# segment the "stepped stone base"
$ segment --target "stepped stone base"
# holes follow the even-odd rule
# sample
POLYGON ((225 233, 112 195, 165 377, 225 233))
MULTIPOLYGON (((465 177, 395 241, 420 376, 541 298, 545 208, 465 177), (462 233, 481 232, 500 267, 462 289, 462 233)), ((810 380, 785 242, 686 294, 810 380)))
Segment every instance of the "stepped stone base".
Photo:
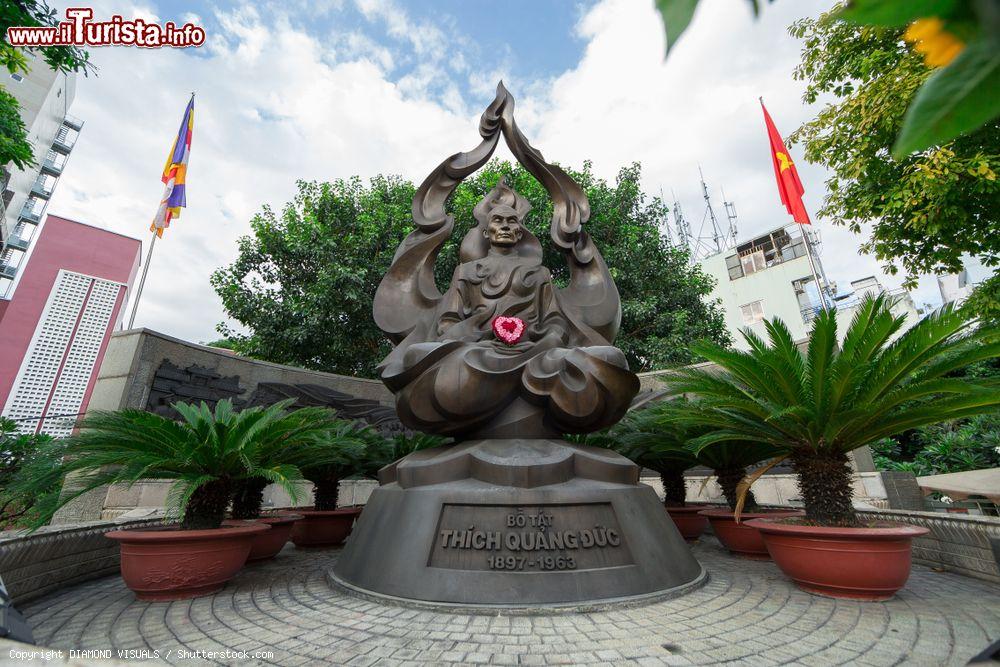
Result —
POLYGON ((416 452, 380 472, 381 486, 372 495, 331 575, 333 580, 368 593, 420 601, 478 606, 574 605, 680 593, 701 583, 706 575, 667 516, 652 488, 638 484, 639 468, 615 452, 553 440, 494 439, 471 442, 416 452))

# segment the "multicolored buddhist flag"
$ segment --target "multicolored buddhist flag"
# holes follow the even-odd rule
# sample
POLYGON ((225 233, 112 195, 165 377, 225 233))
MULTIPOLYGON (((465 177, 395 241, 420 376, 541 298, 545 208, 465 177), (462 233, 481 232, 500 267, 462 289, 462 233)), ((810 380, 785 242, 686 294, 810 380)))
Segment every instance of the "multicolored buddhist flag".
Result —
POLYGON ((802 199, 804 191, 795 166, 791 159, 788 151, 766 108, 761 99, 761 104, 769 138, 775 175, 781 200, 789 214, 793 217, 794 221, 800 224, 812 224, 802 199))
POLYGON ((194 96, 193 94, 186 108, 179 130, 167 158, 161 179, 165 186, 165 191, 158 210, 150 227, 151 231, 155 231, 158 237, 162 238, 164 229, 168 228, 172 219, 180 216, 180 209, 186 206, 186 174, 190 153, 193 131, 194 96))

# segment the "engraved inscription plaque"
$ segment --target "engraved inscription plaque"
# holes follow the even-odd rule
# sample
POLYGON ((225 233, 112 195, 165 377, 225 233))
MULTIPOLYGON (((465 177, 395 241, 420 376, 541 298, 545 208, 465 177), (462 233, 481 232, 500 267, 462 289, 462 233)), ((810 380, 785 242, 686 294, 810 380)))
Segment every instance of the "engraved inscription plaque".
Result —
POLYGON ((511 505, 443 504, 428 564, 432 567, 466 570, 485 570, 503 572, 581 571, 630 565, 634 562, 611 503, 582 503, 551 505, 511 505))

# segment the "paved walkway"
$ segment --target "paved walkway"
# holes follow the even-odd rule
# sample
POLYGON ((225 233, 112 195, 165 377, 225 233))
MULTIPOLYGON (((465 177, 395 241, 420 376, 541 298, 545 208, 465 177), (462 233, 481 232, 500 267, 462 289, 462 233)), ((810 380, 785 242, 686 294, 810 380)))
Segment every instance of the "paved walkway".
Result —
POLYGON ((961 665, 1000 635, 1000 586, 916 566, 907 588, 889 603, 864 603, 835 600, 803 593, 787 582, 773 564, 742 560, 726 555, 711 537, 693 547, 712 577, 704 587, 678 599, 612 611, 525 616, 451 614, 376 603, 347 595, 329 586, 323 574, 336 560, 339 550, 299 552, 289 545, 273 562, 249 567, 216 596, 171 603, 139 603, 116 576, 91 582, 32 603, 25 608, 40 644, 55 648, 119 648, 156 650, 169 663, 194 664, 183 651, 216 651, 213 661, 223 664, 333 665, 482 663, 515 665, 566 664, 769 664, 961 665), (255 651, 271 652, 268 658, 252 657, 255 651), (247 658, 223 652, 247 651, 247 658))

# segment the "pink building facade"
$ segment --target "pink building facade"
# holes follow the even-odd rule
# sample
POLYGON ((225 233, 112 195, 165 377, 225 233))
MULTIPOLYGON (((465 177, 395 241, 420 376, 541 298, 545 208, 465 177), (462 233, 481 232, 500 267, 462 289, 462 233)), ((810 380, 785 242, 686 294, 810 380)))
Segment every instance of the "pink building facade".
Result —
POLYGON ((16 288, 9 301, 0 301, 0 404, 3 416, 17 420, 22 431, 44 432, 56 436, 70 435, 79 414, 85 413, 110 336, 123 317, 126 299, 139 268, 141 241, 50 214, 44 223, 16 288))

